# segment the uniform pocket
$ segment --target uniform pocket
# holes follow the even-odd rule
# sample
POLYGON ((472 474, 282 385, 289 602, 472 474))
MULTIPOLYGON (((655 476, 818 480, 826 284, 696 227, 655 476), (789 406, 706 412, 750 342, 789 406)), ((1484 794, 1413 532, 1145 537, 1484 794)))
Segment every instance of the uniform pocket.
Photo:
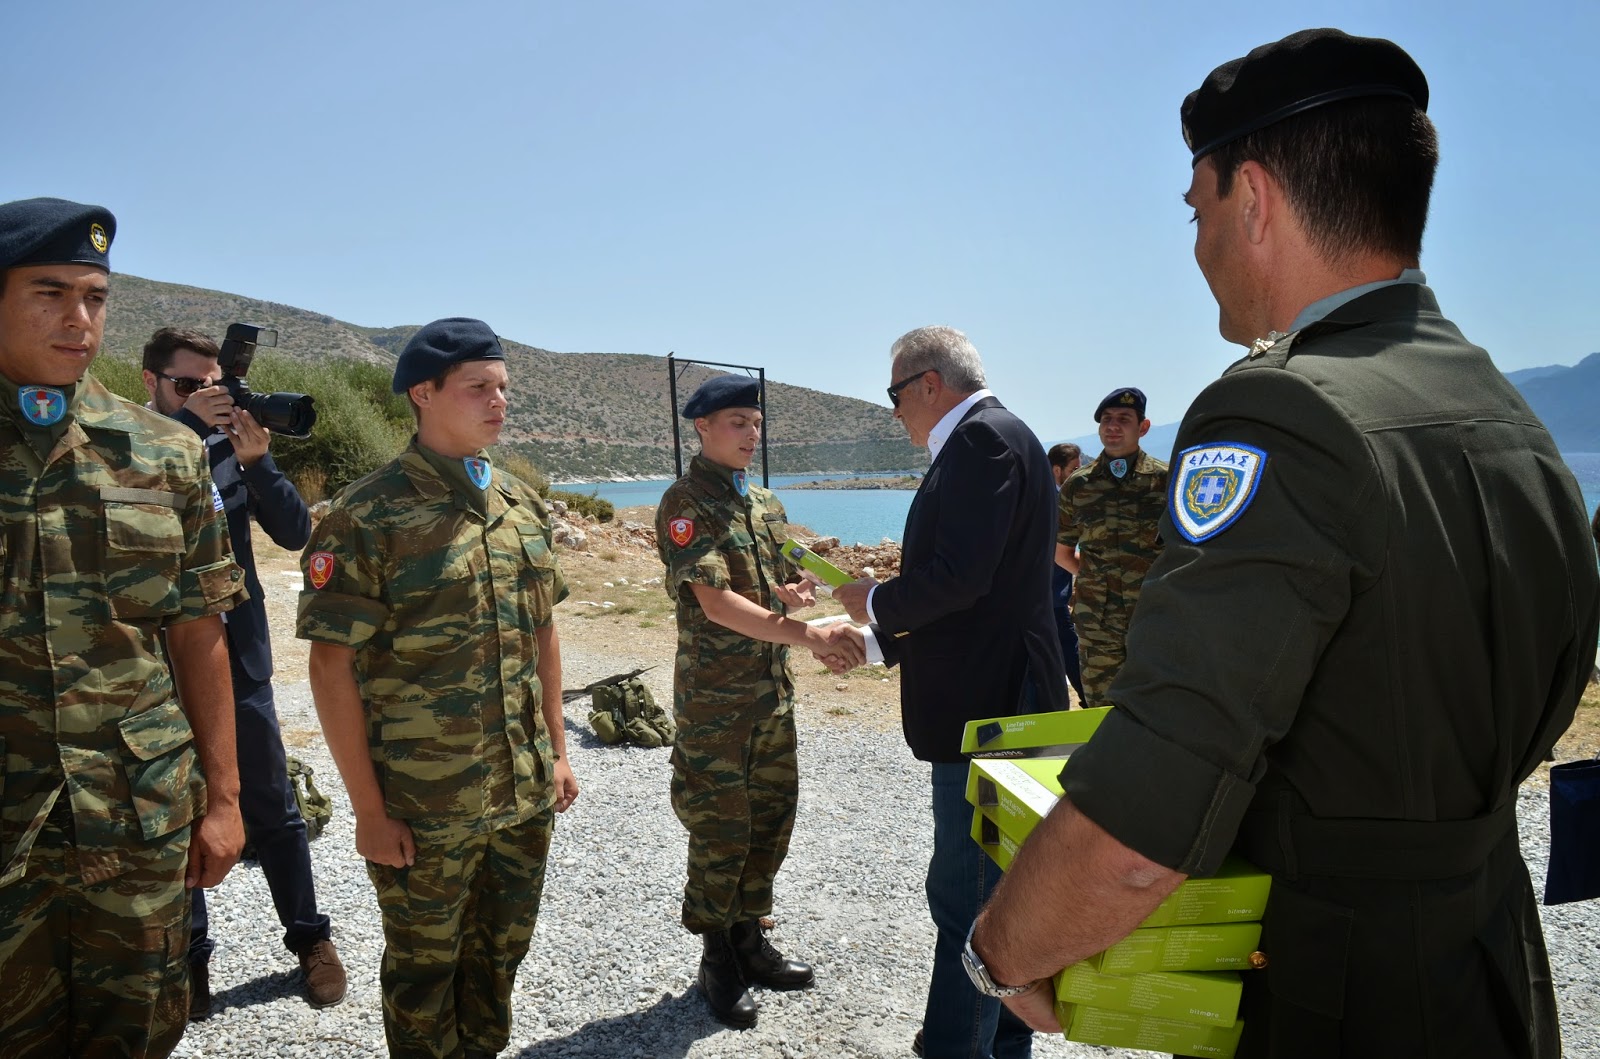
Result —
POLYGON ((127 753, 125 759, 132 803, 144 838, 148 840, 172 833, 190 824, 204 806, 204 780, 193 745, 193 733, 187 718, 176 702, 170 702, 124 719, 118 727, 127 753))
POLYGON ((555 557, 544 534, 543 528, 538 526, 518 527, 524 560, 523 571, 524 585, 530 600, 532 614, 535 624, 542 625, 551 619, 555 602, 555 557))
POLYGON ((1275 884, 1263 925, 1261 947, 1271 961, 1264 973, 1270 993, 1277 999, 1335 1021, 1343 1017, 1350 937, 1356 916, 1352 909, 1275 884))
POLYGON ((184 547, 184 528, 175 506, 179 499, 173 494, 172 503, 104 501, 104 523, 106 590, 115 616, 125 619, 152 619, 179 612, 179 578, 184 547))

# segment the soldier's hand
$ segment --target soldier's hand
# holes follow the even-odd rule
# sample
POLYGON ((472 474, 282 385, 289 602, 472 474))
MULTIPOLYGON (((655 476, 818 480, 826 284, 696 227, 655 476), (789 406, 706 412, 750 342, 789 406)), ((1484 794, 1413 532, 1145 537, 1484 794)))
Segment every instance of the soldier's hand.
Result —
POLYGON ((816 601, 811 583, 804 580, 795 583, 774 586, 773 591, 774 595, 789 608, 799 609, 813 605, 816 601))
POLYGON ((235 405, 232 397, 224 386, 213 385, 198 390, 185 400, 183 407, 209 426, 227 428, 233 422, 235 405))
POLYGON ((415 844, 411 829, 405 821, 393 819, 385 814, 364 815, 356 814, 356 846, 358 854, 366 860, 396 868, 409 867, 415 862, 415 844))
POLYGON ((225 428, 241 466, 247 468, 254 466, 268 450, 270 442, 270 432, 242 408, 234 411, 232 423, 225 428))
POLYGON ((866 659, 864 636, 859 628, 845 623, 839 623, 830 627, 823 633, 825 642, 813 650, 814 657, 825 664, 834 674, 840 675, 863 664, 866 659))
POLYGON ((245 838, 241 815, 236 802, 222 802, 213 798, 206 814, 195 822, 191 832, 184 886, 208 888, 218 885, 236 862, 243 848, 245 838))
POLYGON ((580 792, 579 785, 568 761, 563 757, 554 763, 554 790, 557 796, 555 808, 558 813, 564 813, 576 800, 580 792))
POLYGON ((872 588, 878 584, 877 579, 870 577, 865 577, 834 589, 833 596, 845 609, 853 621, 860 623, 868 622, 870 618, 866 606, 867 598, 872 588))

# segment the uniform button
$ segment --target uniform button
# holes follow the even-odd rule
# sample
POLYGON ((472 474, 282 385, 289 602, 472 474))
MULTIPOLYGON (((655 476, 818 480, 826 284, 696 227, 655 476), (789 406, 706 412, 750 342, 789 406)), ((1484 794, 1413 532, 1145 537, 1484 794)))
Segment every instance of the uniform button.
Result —
POLYGON ((1267 956, 1264 952, 1258 951, 1254 951, 1249 955, 1248 960, 1252 969, 1258 970, 1265 969, 1268 965, 1269 961, 1267 956))

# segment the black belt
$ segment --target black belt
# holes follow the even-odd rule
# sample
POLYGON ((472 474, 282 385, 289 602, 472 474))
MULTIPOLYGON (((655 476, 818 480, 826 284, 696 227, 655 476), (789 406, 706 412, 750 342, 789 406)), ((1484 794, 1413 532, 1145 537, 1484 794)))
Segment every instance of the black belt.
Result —
POLYGON ((1491 851, 1516 830, 1515 799, 1483 816, 1461 820, 1425 821, 1313 817, 1283 798, 1276 805, 1247 812, 1239 830, 1236 850, 1250 862, 1271 873, 1293 878, 1302 875, 1393 880, 1439 880, 1466 874, 1483 867, 1491 851))

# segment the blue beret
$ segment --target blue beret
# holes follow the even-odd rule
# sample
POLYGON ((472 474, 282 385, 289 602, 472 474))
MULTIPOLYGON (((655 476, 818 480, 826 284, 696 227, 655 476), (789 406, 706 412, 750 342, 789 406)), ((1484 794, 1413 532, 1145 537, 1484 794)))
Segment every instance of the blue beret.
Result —
POLYGON ((1094 414, 1094 421, 1098 423, 1106 409, 1114 407, 1128 407, 1133 409, 1140 420, 1145 419, 1146 397, 1140 389, 1130 387, 1117 389, 1104 398, 1097 407, 1094 414))
POLYGON ((713 377, 698 387, 683 408, 682 415, 687 418, 700 418, 730 407, 761 408, 761 389, 758 379, 737 375, 725 374, 713 377))
POLYGON ((77 263, 92 265, 110 271, 108 252, 116 231, 116 221, 110 211, 102 207, 81 204, 55 198, 33 198, 0 204, 0 270, 26 266, 77 263))
POLYGON ((497 337, 487 324, 479 320, 467 318, 445 318, 425 325, 416 332, 403 349, 397 361, 392 381, 392 391, 397 394, 405 393, 411 386, 438 378, 455 364, 481 360, 505 360, 504 353, 497 337))
POLYGON ((1381 97, 1405 100, 1425 112, 1430 94, 1425 76, 1409 54, 1387 39, 1351 36, 1335 29, 1302 30, 1219 66, 1181 104, 1183 135, 1196 163, 1217 148, 1297 114, 1341 100, 1381 97))

